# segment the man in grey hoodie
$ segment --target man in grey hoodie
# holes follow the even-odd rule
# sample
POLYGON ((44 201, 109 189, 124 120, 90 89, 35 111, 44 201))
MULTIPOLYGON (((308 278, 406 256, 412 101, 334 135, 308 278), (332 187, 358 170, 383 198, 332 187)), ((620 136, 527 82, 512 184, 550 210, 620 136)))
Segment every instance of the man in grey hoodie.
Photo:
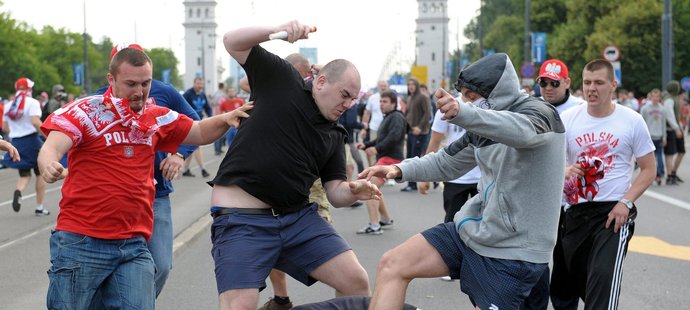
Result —
POLYGON ((438 277, 446 275, 461 279, 461 290, 468 294, 473 305, 482 309, 517 309, 547 267, 555 244, 565 165, 565 144, 564 127, 555 109, 541 100, 522 93, 513 65, 506 54, 495 54, 482 58, 459 73, 456 89, 475 104, 458 103, 446 90, 439 89, 435 95, 438 107, 448 121, 466 129, 468 133, 441 151, 418 158, 408 159, 397 165, 371 167, 361 173, 360 178, 383 177, 404 181, 442 181, 455 179, 478 165, 482 173, 478 186, 479 194, 470 199, 455 216, 453 222, 438 225, 414 236, 382 257, 377 272, 376 285, 370 309, 400 309, 403 304, 406 290, 411 280, 418 277, 438 277))

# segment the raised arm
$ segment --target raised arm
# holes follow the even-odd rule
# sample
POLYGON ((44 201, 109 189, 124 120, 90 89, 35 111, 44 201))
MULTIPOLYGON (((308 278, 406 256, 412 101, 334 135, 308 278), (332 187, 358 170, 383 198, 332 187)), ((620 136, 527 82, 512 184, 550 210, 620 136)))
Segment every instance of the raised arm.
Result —
POLYGON ((227 32, 223 38, 224 45, 229 54, 240 64, 244 64, 252 48, 261 43, 269 40, 270 34, 282 31, 286 31, 288 36, 285 40, 292 43, 300 39, 306 39, 311 29, 309 26, 301 24, 295 20, 282 25, 271 27, 261 26, 257 26, 241 28, 227 32))

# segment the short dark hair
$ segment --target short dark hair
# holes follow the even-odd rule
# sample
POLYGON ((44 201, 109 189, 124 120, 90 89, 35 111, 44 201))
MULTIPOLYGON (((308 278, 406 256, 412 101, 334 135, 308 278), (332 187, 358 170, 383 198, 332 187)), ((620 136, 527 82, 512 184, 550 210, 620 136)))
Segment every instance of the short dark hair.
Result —
POLYGON ((109 72, 114 76, 119 72, 119 68, 122 63, 126 62, 135 67, 140 67, 146 65, 147 63, 153 66, 152 61, 147 54, 143 51, 139 49, 133 48, 124 48, 115 54, 110 63, 109 68, 109 72))
POLYGON ((391 90, 388 90, 381 92, 380 97, 381 95, 381 98, 385 97, 390 99, 390 101, 394 104, 396 109, 397 109, 397 96, 395 92, 391 90))
POLYGON ((593 72, 602 69, 606 69, 607 71, 607 76, 612 83, 615 80, 614 71, 612 64, 608 61, 603 59, 596 59, 591 61, 584 66, 583 72, 588 71, 593 72))

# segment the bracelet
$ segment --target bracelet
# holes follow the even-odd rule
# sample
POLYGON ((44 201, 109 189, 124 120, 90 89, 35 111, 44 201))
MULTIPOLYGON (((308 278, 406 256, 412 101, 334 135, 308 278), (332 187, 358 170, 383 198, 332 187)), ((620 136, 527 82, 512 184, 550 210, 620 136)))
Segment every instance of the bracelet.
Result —
POLYGON ((185 158, 181 153, 178 152, 171 155, 175 155, 178 156, 184 160, 185 158))

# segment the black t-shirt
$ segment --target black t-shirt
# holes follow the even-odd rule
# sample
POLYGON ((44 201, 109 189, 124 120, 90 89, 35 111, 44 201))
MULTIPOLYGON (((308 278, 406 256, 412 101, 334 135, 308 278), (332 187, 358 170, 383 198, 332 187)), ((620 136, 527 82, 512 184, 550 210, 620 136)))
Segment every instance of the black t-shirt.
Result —
POLYGON ((344 143, 347 133, 343 127, 326 119, 320 112, 312 96, 312 83, 304 81, 290 63, 256 45, 251 51, 243 67, 247 74, 255 106, 250 112, 250 117, 242 121, 237 134, 219 168, 217 176, 208 184, 229 185, 234 184, 239 186, 248 193, 282 212, 293 212, 307 206, 310 187, 319 176, 323 183, 333 180, 346 180, 345 167, 344 143))

